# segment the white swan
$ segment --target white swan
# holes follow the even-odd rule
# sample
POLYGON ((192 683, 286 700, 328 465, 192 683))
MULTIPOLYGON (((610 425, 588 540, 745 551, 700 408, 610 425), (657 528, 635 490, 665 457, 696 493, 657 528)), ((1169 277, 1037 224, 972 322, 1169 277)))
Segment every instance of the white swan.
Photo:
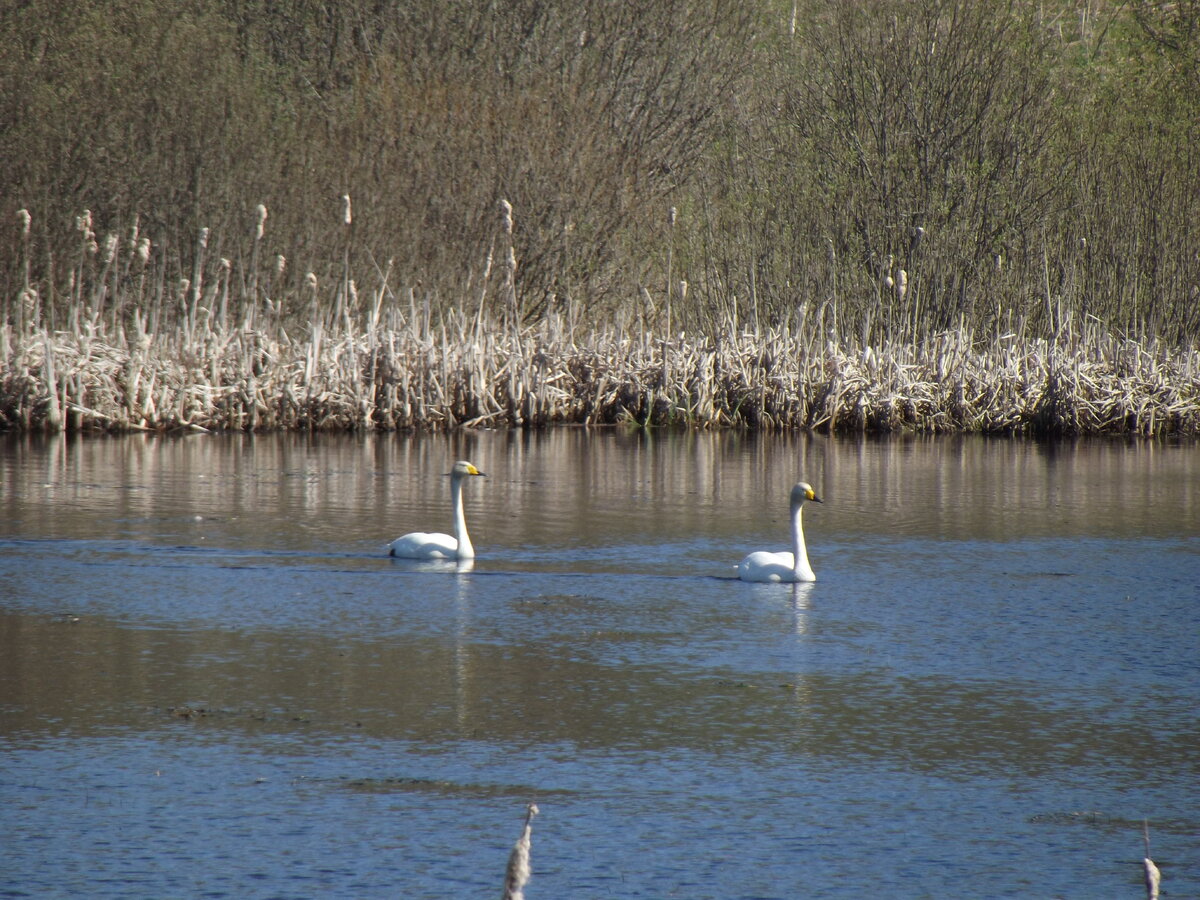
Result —
POLYGON ((809 484, 802 482, 794 486, 790 495, 791 527, 793 552, 779 552, 757 551, 746 556, 738 566, 739 578, 746 582, 812 582, 816 580, 808 559, 802 525, 802 509, 805 501, 821 502, 809 484))
POLYGON ((467 531, 462 500, 462 482, 465 477, 486 475, 469 462, 460 461, 455 463, 450 473, 451 481, 451 497, 454 516, 454 534, 414 532, 399 537, 389 545, 390 556, 412 559, 447 559, 470 560, 476 556, 467 531))

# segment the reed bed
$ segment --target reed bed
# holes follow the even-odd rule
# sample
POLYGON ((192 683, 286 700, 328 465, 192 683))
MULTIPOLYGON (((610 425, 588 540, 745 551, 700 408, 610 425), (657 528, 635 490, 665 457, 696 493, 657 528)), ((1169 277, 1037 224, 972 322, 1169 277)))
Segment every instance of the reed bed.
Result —
POLYGON ((364 317, 318 316, 298 335, 267 319, 252 323, 205 319, 154 333, 136 312, 128 325, 98 314, 76 316, 70 328, 0 326, 0 428, 27 430, 169 431, 375 430, 536 427, 558 424, 656 426, 872 433, 905 431, 1051 435, 1130 434, 1137 435, 1200 434, 1200 352, 1117 336, 1093 324, 1053 341, 1026 338, 1017 332, 984 338, 965 326, 920 340, 867 346, 810 330, 725 328, 719 335, 663 337, 621 321, 579 332, 553 314, 534 325, 516 328, 504 315, 431 314, 413 305, 384 312, 377 301, 364 317))
POLYGON ((680 281, 675 305, 657 306, 648 291, 606 314, 582 315, 577 301, 555 305, 530 322, 521 313, 511 205, 503 201, 499 236, 462 304, 391 287, 392 264, 375 268, 374 288, 360 290, 350 268, 351 198, 344 196, 340 223, 346 250, 338 271, 320 278, 308 269, 292 272, 284 256, 263 251, 267 208, 258 205, 252 240, 230 259, 209 251, 221 240, 204 227, 188 259, 156 250, 135 221, 125 242, 112 231, 100 242, 88 210, 76 219, 78 246, 65 278, 31 277, 30 214, 22 209, 18 218, 24 275, 19 295, 0 298, 0 429, 86 431, 438 430, 578 424, 875 433, 902 431, 1056 435, 1200 435, 1200 350, 1112 332, 1098 318, 1057 307, 1052 338, 1015 313, 994 317, 1005 331, 961 319, 954 330, 923 331, 915 320, 902 332, 844 326, 835 298, 796 308, 790 319, 768 326, 756 315, 700 307, 680 281))

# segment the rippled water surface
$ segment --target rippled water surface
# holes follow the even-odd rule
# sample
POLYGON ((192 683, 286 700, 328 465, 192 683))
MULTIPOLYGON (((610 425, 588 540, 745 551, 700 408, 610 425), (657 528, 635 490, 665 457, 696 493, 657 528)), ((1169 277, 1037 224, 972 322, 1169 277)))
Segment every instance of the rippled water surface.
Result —
POLYGON ((1200 449, 1192 444, 1090 442, 1054 445, 975 439, 859 441, 561 429, 537 435, 0 439, 0 897, 495 898, 529 801, 537 802, 529 898, 1140 897, 1144 819, 1167 898, 1200 897, 1200 449), (385 543, 407 530, 450 530, 448 467, 467 457, 490 475, 466 484, 468 522, 479 557, 470 569, 389 560, 385 543), (748 585, 735 580, 734 564, 751 549, 786 549, 788 487, 804 477, 826 501, 804 512, 816 585, 748 585))

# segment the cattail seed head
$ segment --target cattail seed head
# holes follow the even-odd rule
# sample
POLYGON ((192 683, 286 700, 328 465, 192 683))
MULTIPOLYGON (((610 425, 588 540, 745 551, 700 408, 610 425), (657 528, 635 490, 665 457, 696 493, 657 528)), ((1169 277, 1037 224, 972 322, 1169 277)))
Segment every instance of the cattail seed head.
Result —
POLYGON ((286 272, 287 262, 285 255, 279 254, 276 258, 275 265, 277 275, 282 275, 286 272))
POLYGON ((208 226, 201 229, 199 236, 199 247, 202 249, 207 249, 210 232, 208 226))
POLYGON ((143 236, 137 247, 137 254, 143 265, 148 263, 151 251, 151 242, 149 238, 143 236))
POLYGON ((342 205, 343 221, 346 226, 350 226, 352 223, 352 214, 351 199, 349 194, 342 194, 342 205))
POLYGON ((105 248, 104 261, 105 265, 111 264, 116 255, 118 244, 118 239, 116 233, 110 233, 106 236, 105 243, 105 248))
POLYGON ((231 262, 229 258, 222 257, 220 260, 220 266, 222 270, 227 271, 231 270, 231 262))
POLYGON ((679 287, 679 294, 680 300, 685 300, 687 295, 688 289, 688 282, 685 280, 680 280, 678 287, 679 287))
POLYGON ((29 237, 31 226, 31 215, 27 209, 23 208, 17 211, 17 217, 21 224, 21 228, 23 236, 29 237))
POLYGON ((502 223, 505 234, 512 235, 513 231, 513 206, 505 199, 501 199, 500 204, 502 215, 502 223))
POLYGON ((671 206, 668 212, 668 224, 671 229, 675 226, 677 218, 677 207, 671 206))
POLYGON ((311 271, 306 274, 305 281, 306 287, 316 292, 318 285, 317 276, 311 271))
POLYGON ((908 287, 908 277, 907 272, 903 269, 899 269, 897 273, 896 282, 896 289, 899 299, 903 300, 906 295, 908 287))
POLYGON ((257 221, 256 236, 256 240, 262 240, 265 230, 265 224, 268 214, 266 206, 260 202, 256 208, 257 221))

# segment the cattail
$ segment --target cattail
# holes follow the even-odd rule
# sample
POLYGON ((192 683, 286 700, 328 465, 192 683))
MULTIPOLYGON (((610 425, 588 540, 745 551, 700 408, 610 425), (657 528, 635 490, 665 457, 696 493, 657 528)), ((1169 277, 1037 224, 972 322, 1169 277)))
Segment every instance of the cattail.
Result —
POLYGON ((276 273, 281 276, 285 273, 287 265, 287 261, 285 256, 281 254, 277 255, 275 263, 276 273))
POLYGON ((513 207, 507 200, 501 199, 500 203, 502 214, 502 223, 505 234, 511 236, 513 232, 514 223, 513 222, 513 207))
POLYGON ((679 296, 681 302, 685 300, 688 292, 688 282, 685 280, 680 280, 678 284, 679 296))
POLYGON ((104 262, 106 266, 111 264, 116 255, 118 244, 118 239, 116 233, 111 233, 106 236, 105 243, 105 251, 104 262))
POLYGON ((265 223, 267 219, 268 213, 266 206, 260 202, 256 208, 257 221, 256 234, 255 240, 262 240, 265 232, 265 223))
POLYGON ((201 229, 198 242, 201 249, 207 249, 210 234, 210 230, 207 226, 201 229))
POLYGON ((130 231, 130 246, 137 248, 139 237, 139 217, 135 215, 130 231))
POLYGON ((28 238, 31 228, 31 215, 27 209, 23 208, 17 211, 17 216, 21 224, 22 235, 28 238))
POLYGON ((897 273, 896 282, 896 291, 898 298, 902 301, 904 300, 908 289, 908 277, 907 272, 903 269, 899 269, 897 273))
POLYGON ((137 247, 137 254, 143 265, 148 264, 151 253, 151 240, 147 237, 143 237, 137 247))
POLYGON ((191 285, 190 279, 186 278, 181 278, 179 282, 179 298, 183 301, 186 297, 191 285))
POLYGON ((671 206, 668 212, 668 225, 670 228, 674 228, 677 218, 677 207, 671 206))
POLYGON ((352 218, 351 199, 349 194, 342 194, 342 215, 343 221, 346 226, 350 226, 352 223, 352 218))
POLYGON ((224 271, 228 272, 231 268, 231 262, 229 258, 221 257, 220 260, 220 268, 224 271))
POLYGON ((510 856, 506 872, 503 900, 524 900, 523 890, 532 875, 530 860, 532 819, 539 813, 537 804, 528 804, 524 828, 521 836, 515 844, 510 856))
POLYGON ((306 274, 305 281, 306 287, 316 292, 318 285, 317 277, 314 272, 310 271, 306 274))

